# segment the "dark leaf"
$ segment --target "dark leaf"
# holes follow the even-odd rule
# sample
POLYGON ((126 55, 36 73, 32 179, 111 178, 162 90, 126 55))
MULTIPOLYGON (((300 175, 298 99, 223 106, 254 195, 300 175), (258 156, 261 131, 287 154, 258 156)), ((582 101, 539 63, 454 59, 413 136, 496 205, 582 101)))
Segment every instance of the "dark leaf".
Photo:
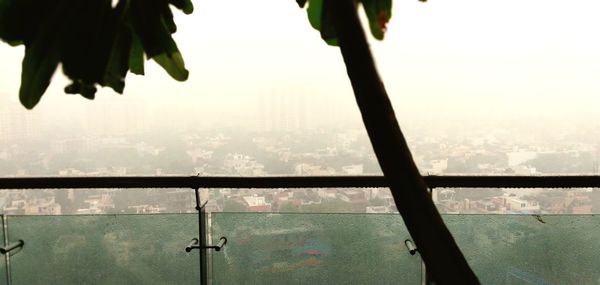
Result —
POLYGON ((167 5, 161 7, 162 11, 161 12, 163 24, 168 32, 171 34, 175 33, 177 31, 177 27, 174 21, 173 15, 169 6, 167 5))
POLYGON ((171 36, 171 34, 165 26, 163 22, 163 7, 167 4, 166 0, 146 1, 148 0, 131 0, 130 11, 130 19, 133 31, 139 38, 141 42, 145 52, 150 59, 161 54, 175 52, 177 48, 171 36))
POLYGON ((323 7, 323 0, 311 0, 307 9, 307 13, 309 21, 309 22, 313 28, 319 31, 320 31, 321 27, 321 18, 323 7))
POLYGON ((190 14, 194 11, 193 2, 192 4, 191 0, 169 0, 169 3, 173 5, 184 12, 186 14, 190 14))
POLYGON ((47 88, 60 60, 59 44, 58 39, 61 29, 61 20, 64 16, 61 12, 64 7, 61 5, 57 5, 53 9, 46 11, 46 15, 43 19, 40 29, 31 39, 26 40, 31 43, 26 46, 25 55, 22 65, 21 84, 19 92, 19 97, 22 104, 29 109, 33 108, 40 100, 47 88))
POLYGON ((331 17, 331 11, 327 11, 323 3, 324 0, 310 0, 307 10, 309 21, 312 27, 320 32, 321 36, 327 44, 332 45, 337 45, 337 35, 334 28, 331 17))
POLYGON ((77 80, 88 83, 101 83, 103 79, 106 66, 115 36, 114 21, 115 21, 114 14, 110 1, 100 0, 89 0, 87 1, 64 1, 69 3, 68 7, 65 11, 66 15, 64 19, 64 28, 61 34, 61 61, 64 74, 74 81, 77 80))
POLYGON ((177 30, 170 4, 188 14, 194 10, 191 0, 120 0, 113 9, 111 0, 88 0, 84 1, 72 0, 0 0, 0 39, 12 45, 24 44, 26 48, 23 63, 20 98, 24 106, 31 108, 37 104, 50 83, 51 78, 58 64, 62 63, 63 72, 73 83, 65 87, 65 94, 80 94, 87 99, 93 99, 98 85, 111 87, 115 92, 122 93, 125 85, 125 78, 128 71, 138 74, 144 74, 144 58, 153 59, 166 70, 168 74, 176 80, 183 81, 187 79, 189 74, 185 67, 183 59, 172 36, 177 30))
POLYGON ((140 75, 144 75, 144 52, 143 47, 138 37, 134 33, 132 36, 132 42, 130 50, 129 59, 129 68, 132 73, 140 75))
MULTIPOLYGON (((322 39, 329 45, 336 46, 338 45, 337 37, 337 33, 333 22, 332 13, 336 13, 334 11, 330 11, 324 6, 322 11, 321 22, 321 28, 320 30, 322 39)), ((332 0, 337 1, 339 0, 332 0)))
POLYGON ((42 23, 46 17, 48 11, 53 11, 58 4, 57 0, 40 1, 32 0, 0 0, 0 39, 12 45, 17 45, 27 43, 31 43, 35 33, 39 30, 42 23))
POLYGON ((81 89, 79 93, 81 95, 85 98, 91 100, 92 100, 95 98, 95 94, 97 90, 95 84, 82 83, 81 85, 81 89))
POLYGON ((81 91, 81 84, 77 81, 75 81, 68 85, 64 88, 64 92, 67 94, 79 94, 81 91))
POLYGON ((308 0, 296 0, 296 1, 300 8, 303 8, 305 5, 307 1, 308 0))
POLYGON ((64 88, 64 92, 67 94, 79 94, 83 96, 84 98, 92 100, 95 98, 95 94, 97 90, 97 89, 94 84, 84 83, 80 81, 74 81, 69 85, 64 88))
POLYGON ((125 78, 130 65, 130 52, 132 48, 132 39, 131 30, 125 26, 124 21, 125 12, 126 5, 120 5, 124 2, 122 0, 114 11, 116 11, 114 24, 107 34, 113 39, 112 47, 111 47, 102 82, 102 86, 109 86, 117 93, 122 94, 125 86, 125 78))
POLYGON ((149 2, 146 0, 131 0, 131 15, 133 31, 139 38, 148 57, 153 59, 166 70, 171 77, 179 81, 183 81, 187 80, 189 73, 185 68, 183 59, 164 20, 170 17, 172 21, 172 14, 165 14, 165 7, 168 9, 166 0, 160 0, 149 2))
POLYGON ((384 36, 387 29, 387 24, 391 18, 392 0, 361 0, 369 21, 369 25, 371 33, 376 39, 382 40, 384 36))
POLYGON ((129 58, 131 47, 131 36, 128 30, 124 30, 120 32, 115 40, 106 68, 102 85, 111 87, 116 93, 122 94, 125 86, 125 79, 129 66, 129 58))
POLYGON ((21 85, 19 93, 19 97, 21 102, 26 108, 31 109, 38 103, 49 85, 52 77, 59 63, 59 53, 56 44, 43 42, 40 41, 32 45, 26 49, 26 53, 23 61, 22 68, 21 85))
POLYGON ((184 81, 188 79, 189 73, 186 69, 181 55, 177 50, 175 53, 169 54, 162 54, 153 58, 155 62, 157 62, 160 66, 164 68, 171 77, 179 81, 184 81))

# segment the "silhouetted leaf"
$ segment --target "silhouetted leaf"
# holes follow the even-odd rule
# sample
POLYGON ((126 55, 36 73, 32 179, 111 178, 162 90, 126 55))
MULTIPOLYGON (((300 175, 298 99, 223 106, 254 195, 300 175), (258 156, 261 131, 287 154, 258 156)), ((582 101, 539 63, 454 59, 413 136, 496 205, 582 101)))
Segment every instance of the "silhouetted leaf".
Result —
POLYGON ((172 12, 171 11, 168 5, 164 5, 166 6, 162 6, 161 17, 164 25, 167 31, 171 34, 175 33, 177 31, 177 27, 174 21, 172 12))
MULTIPOLYGON (((320 32, 321 36, 328 45, 338 46, 337 35, 332 22, 331 15, 336 11, 326 11, 325 7, 323 4, 325 0, 297 0, 300 7, 303 7, 306 2, 308 2, 307 12, 309 21, 312 27, 320 32)), ((382 40, 386 31, 386 26, 391 17, 392 0, 357 0, 363 4, 366 13, 369 20, 369 24, 372 35, 377 39, 382 40)), ((332 1, 339 1, 337 0, 329 0, 332 1)))
POLYGON ((74 81, 80 81, 87 84, 102 83, 104 76, 106 66, 115 37, 115 12, 111 6, 111 2, 102 0, 90 0, 86 1, 63 1, 69 3, 65 10, 65 16, 62 20, 64 23, 61 40, 61 57, 62 67, 64 74, 74 81))
POLYGON ((138 37, 134 33, 132 36, 132 41, 129 58, 129 68, 132 73, 140 75, 144 75, 144 52, 143 47, 138 37))
POLYGON ((322 39, 329 45, 336 46, 338 45, 337 34, 333 21, 331 13, 335 13, 335 11, 328 11, 328 9, 324 7, 322 11, 321 24, 321 28, 320 30, 322 39))
POLYGON ((184 81, 188 79, 189 73, 186 69, 181 55, 178 51, 169 55, 165 54, 162 54, 153 58, 160 66, 164 68, 171 77, 179 81, 184 81))
POLYGON ((385 33, 387 29, 387 24, 391 18, 392 0, 361 0, 369 21, 369 25, 371 33, 376 39, 381 40, 384 38, 385 33))
POLYGON ((149 59, 164 53, 171 53, 176 51, 176 46, 171 36, 171 34, 163 23, 163 7, 168 3, 164 1, 130 0, 130 24, 131 22, 133 32, 138 36, 149 59))
POLYGON ((22 65, 21 84, 19 92, 19 98, 24 107, 29 109, 33 108, 40 100, 47 88, 60 60, 59 44, 58 39, 59 35, 56 31, 60 31, 60 20, 63 16, 60 12, 63 7, 58 5, 52 9, 47 11, 46 15, 41 22, 40 32, 36 33, 34 38, 25 40, 31 43, 26 47, 25 54, 22 65))
POLYGON ((95 98, 95 94, 97 90, 97 89, 94 84, 86 83, 79 80, 73 82, 64 88, 64 92, 67 94, 79 94, 85 98, 88 99, 92 100, 95 98))
POLYGON ((121 31, 115 40, 106 68, 102 85, 111 87, 116 93, 122 94, 125 86, 125 79, 129 66, 129 58, 131 46, 131 35, 126 31, 121 31))
POLYGON ((59 63, 59 53, 55 44, 50 44, 42 42, 39 42, 32 45, 26 49, 26 54, 23 61, 22 68, 21 85, 19 93, 19 97, 22 104, 29 109, 33 108, 40 100, 50 83, 50 81, 59 63))
POLYGON ((169 0, 169 3, 181 10, 186 14, 191 14, 194 10, 193 3, 190 1, 192 0, 169 0))
POLYGON ((185 68, 183 59, 172 37, 167 22, 172 20, 172 14, 166 13, 164 9, 166 8, 167 2, 155 1, 150 3, 145 0, 131 0, 131 21, 134 33, 139 37, 145 52, 149 58, 153 59, 166 70, 171 77, 179 81, 183 81, 187 80, 189 73, 185 68))
POLYGON ((132 35, 131 30, 125 27, 124 21, 126 10, 126 6, 122 0, 115 9, 117 13, 113 16, 115 19, 113 26, 109 30, 109 38, 113 39, 112 45, 110 49, 102 82, 102 85, 111 87, 117 93, 122 94, 125 86, 125 78, 130 65, 129 66, 130 58, 130 52, 132 48, 132 35))
POLYGON ((332 45, 337 45, 337 35, 334 28, 331 17, 330 11, 327 11, 323 3, 324 0, 310 0, 307 10, 309 21, 312 27, 320 32, 322 38, 327 44, 332 45))
POLYGON ((65 87, 65 94, 80 94, 86 98, 93 99, 98 85, 110 87, 118 93, 122 93, 125 85, 125 78, 128 71, 138 74, 144 74, 144 58, 153 59, 166 70, 169 75, 179 81, 187 80, 189 73, 185 68, 183 59, 171 35, 177 30, 170 4, 188 14, 194 10, 191 0, 120 0, 114 9, 111 0, 0 0, 0 39, 12 45, 26 45, 20 93, 20 97, 24 106, 31 108, 37 104, 46 89, 57 66, 61 63, 65 75, 71 79, 72 83, 65 87))
POLYGON ((10 17, 15 15, 11 15, 11 2, 7 0, 0 0, 0 38, 9 44, 13 46, 18 45, 22 43, 23 36, 18 34, 22 27, 15 27, 13 24, 11 27, 11 21, 10 17))
POLYGON ((300 8, 303 8, 305 5, 307 1, 308 0, 296 0, 296 1, 300 8))
POLYGON ((307 9, 307 13, 309 21, 312 27, 317 30, 320 31, 321 27, 321 17, 323 6, 323 0, 310 0, 309 5, 307 9))

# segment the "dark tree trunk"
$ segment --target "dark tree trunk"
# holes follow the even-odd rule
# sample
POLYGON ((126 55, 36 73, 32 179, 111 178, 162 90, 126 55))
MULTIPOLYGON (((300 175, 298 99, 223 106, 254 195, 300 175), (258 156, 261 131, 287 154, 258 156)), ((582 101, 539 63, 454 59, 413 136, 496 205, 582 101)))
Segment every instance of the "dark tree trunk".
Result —
POLYGON ((397 207, 425 263, 429 275, 436 284, 480 284, 445 225, 428 192, 427 187, 416 166, 396 119, 394 111, 383 84, 378 74, 363 30, 358 17, 354 0, 325 0, 325 11, 331 11, 341 50, 359 109, 374 150, 384 175, 388 182, 397 207))

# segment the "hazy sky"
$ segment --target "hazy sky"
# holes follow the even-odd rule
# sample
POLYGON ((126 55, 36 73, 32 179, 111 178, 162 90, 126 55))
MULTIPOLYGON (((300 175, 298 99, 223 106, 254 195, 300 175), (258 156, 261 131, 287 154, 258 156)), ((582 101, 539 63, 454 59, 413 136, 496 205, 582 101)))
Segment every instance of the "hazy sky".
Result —
MULTIPOLYGON (((420 2, 416 0, 396 0, 386 39, 382 42, 370 41, 380 70, 401 121, 419 117, 443 121, 449 117, 480 118, 491 115, 507 117, 524 117, 528 119, 587 117, 600 122, 600 34, 600 2, 596 0, 464 0, 420 2)), ((119 97, 107 88, 99 92, 97 101, 109 101, 116 104, 134 104, 141 101, 161 107, 165 114, 188 111, 208 120, 225 120, 232 115, 241 118, 254 116, 257 96, 262 93, 303 92, 318 102, 321 97, 335 98, 349 117, 358 116, 339 50, 326 45, 309 25, 305 11, 298 8, 294 0, 229 1, 203 0, 194 2, 197 8, 191 16, 175 14, 179 29, 176 38, 191 74, 186 83, 175 82, 152 62, 147 62, 147 76, 128 76, 125 95, 119 97)), ((76 113, 86 108, 102 108, 104 104, 61 94, 66 82, 59 71, 53 84, 34 112, 76 113)), ((23 49, 0 44, 0 94, 17 100, 23 49)))

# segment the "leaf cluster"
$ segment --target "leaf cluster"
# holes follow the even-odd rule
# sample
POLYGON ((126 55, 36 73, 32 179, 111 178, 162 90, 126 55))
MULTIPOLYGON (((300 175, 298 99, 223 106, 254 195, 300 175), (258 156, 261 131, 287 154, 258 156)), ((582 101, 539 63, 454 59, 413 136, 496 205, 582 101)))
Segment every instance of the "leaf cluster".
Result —
MULTIPOLYGON (((312 27, 320 32, 322 38, 327 44, 336 46, 338 45, 337 36, 333 23, 332 15, 336 11, 329 11, 324 4, 324 1, 340 1, 338 0, 297 0, 298 5, 302 8, 308 3, 307 13, 309 21, 312 27)), ((391 11, 392 7, 392 0, 356 0, 358 4, 362 5, 367 16, 371 33, 377 40, 383 40, 385 33, 387 29, 387 25, 392 15, 391 11)))
POLYGON ((189 77, 182 56, 172 36, 177 30, 171 9, 171 5, 187 14, 194 12, 191 0, 119 0, 114 8, 111 0, 0 0, 0 39, 13 46, 25 45, 25 55, 22 65, 21 84, 19 95, 22 104, 27 108, 31 109, 38 103, 45 92, 57 67, 61 64, 63 72, 73 82, 65 87, 65 93, 79 94, 88 99, 94 99, 97 85, 108 87, 119 93, 123 92, 128 71, 138 74, 144 74, 144 58, 152 59, 164 68, 171 77, 179 81, 184 81, 189 77))

